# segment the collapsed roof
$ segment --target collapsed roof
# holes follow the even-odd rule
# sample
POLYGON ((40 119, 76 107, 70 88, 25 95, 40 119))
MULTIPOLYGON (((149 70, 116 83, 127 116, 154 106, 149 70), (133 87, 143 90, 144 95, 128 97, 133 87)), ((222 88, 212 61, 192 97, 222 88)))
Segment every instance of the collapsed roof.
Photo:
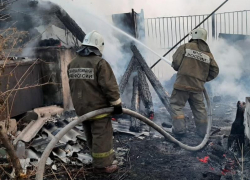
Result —
POLYGON ((0 17, 6 17, 2 19, 5 22, 0 24, 0 29, 12 28, 16 28, 20 31, 27 31, 28 33, 27 37, 21 42, 24 44, 31 40, 31 39, 39 37, 41 41, 41 35, 44 39, 44 33, 49 30, 52 35, 48 38, 55 38, 66 44, 61 36, 63 29, 65 32, 65 36, 72 35, 71 39, 75 38, 75 42, 79 41, 83 41, 85 34, 82 30, 73 19, 69 16, 67 12, 57 5, 53 3, 49 2, 44 2, 20 0, 14 1, 4 1, 1 5, 2 9, 0 17), (52 34, 50 30, 53 30, 52 34))

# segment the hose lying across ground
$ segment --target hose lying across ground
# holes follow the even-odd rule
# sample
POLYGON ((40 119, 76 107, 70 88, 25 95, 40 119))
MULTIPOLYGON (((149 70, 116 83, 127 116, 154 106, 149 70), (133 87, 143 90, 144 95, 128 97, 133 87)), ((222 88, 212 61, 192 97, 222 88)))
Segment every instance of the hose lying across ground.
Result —
MULTIPOLYGON (((202 142, 198 146, 192 147, 184 144, 177 140, 159 126, 149 119, 136 112, 123 108, 123 113, 131 116, 136 118, 145 123, 149 126, 153 128, 161 134, 167 139, 185 149, 189 151, 197 151, 201 149, 205 146, 208 141, 210 134, 212 122, 212 112, 208 95, 207 95, 206 91, 204 91, 204 95, 207 103, 208 113, 208 122, 207 131, 205 136, 202 142)), ((95 116, 100 115, 106 113, 112 113, 113 111, 113 107, 109 107, 111 108, 106 108, 90 112, 80 117, 76 120, 71 122, 65 127, 57 134, 52 139, 48 145, 43 153, 41 158, 38 164, 38 167, 36 176, 36 180, 42 180, 45 167, 46 161, 50 154, 53 149, 60 139, 70 130, 74 127, 82 122, 87 120, 95 116)))

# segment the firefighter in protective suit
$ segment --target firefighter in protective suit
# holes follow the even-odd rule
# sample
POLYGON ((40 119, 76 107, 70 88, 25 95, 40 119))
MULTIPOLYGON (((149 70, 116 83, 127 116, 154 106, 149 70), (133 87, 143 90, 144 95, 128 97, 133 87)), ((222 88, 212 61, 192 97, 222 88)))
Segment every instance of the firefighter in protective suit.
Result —
MULTIPOLYGON (((102 54, 104 46, 104 40, 102 36, 94 30, 86 35, 82 44, 82 48, 77 52, 77 56, 68 66, 68 73, 71 95, 74 107, 77 115, 81 116, 89 112, 107 107, 114 106, 114 114, 122 114, 122 109, 119 88, 113 72, 108 62, 102 58, 102 54)), ((83 122, 83 125, 88 145, 92 153, 93 161, 95 172, 113 173, 118 169, 117 165, 112 164, 115 158, 113 148, 113 133, 110 114, 103 114, 83 122)))
POLYGON ((207 32, 204 28, 199 28, 194 30, 190 33, 193 38, 189 41, 190 42, 180 46, 174 54, 173 59, 172 66, 175 71, 178 71, 172 94, 170 100, 170 104, 172 109, 173 133, 178 135, 182 135, 186 133, 186 124, 183 109, 188 100, 190 106, 193 113, 194 118, 197 132, 200 136, 204 137, 206 133, 207 125, 207 114, 204 102, 203 92, 205 83, 210 81, 217 77, 219 73, 219 68, 206 42, 207 38, 207 32))

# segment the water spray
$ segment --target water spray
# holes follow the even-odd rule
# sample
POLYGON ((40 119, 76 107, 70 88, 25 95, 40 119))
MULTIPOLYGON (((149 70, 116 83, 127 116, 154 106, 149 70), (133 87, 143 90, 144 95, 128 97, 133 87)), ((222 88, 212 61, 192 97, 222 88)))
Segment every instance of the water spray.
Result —
POLYGON ((136 43, 148 50, 158 57, 161 59, 159 60, 165 60, 163 61, 170 65, 172 65, 172 62, 164 57, 160 55, 156 52, 150 48, 142 42, 132 36, 120 29, 111 24, 104 19, 98 16, 94 15, 95 17, 96 18, 100 20, 109 26, 114 30, 119 33, 134 41, 136 43))
POLYGON ((103 21, 109 25, 115 30, 127 37, 131 39, 138 44, 142 46, 153 53, 154 54, 160 58, 160 60, 164 60, 167 64, 172 65, 172 62, 168 60, 164 57, 160 55, 153 50, 137 39, 130 35, 118 28, 113 25, 110 24, 104 20, 103 21))
MULTIPOLYGON (((105 20, 97 16, 94 16, 97 18, 102 21, 108 25, 116 31, 127 37, 131 39, 138 44, 142 46, 153 53, 154 54, 160 58, 158 61, 151 66, 151 69, 155 67, 161 60, 165 60, 163 61, 172 66, 172 62, 169 60, 165 58, 170 52, 174 49, 184 40, 189 36, 189 33, 186 35, 175 45, 166 53, 162 56, 157 53, 146 45, 137 39, 130 35, 118 28, 111 24, 105 20)), ((195 29, 196 29, 206 21, 216 12, 225 4, 230 0, 226 0, 218 7, 209 15, 194 28, 195 29)))

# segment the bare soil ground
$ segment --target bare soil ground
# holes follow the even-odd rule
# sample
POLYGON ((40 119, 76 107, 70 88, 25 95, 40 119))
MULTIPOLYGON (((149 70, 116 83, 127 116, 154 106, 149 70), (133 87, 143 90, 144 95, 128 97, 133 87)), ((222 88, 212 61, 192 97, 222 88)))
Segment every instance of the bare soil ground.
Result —
MULTIPOLYGON (((164 138, 156 138, 148 137, 142 140, 134 137, 122 134, 115 134, 115 149, 119 148, 128 148, 129 150, 124 157, 125 161, 124 165, 120 167, 119 171, 111 175, 99 174, 94 174, 91 166, 87 166, 82 168, 71 166, 66 166, 70 175, 70 176, 65 172, 65 168, 59 166, 57 173, 63 173, 61 174, 53 174, 51 170, 47 169, 45 176, 45 179, 70 179, 74 177, 74 179, 101 180, 136 180, 140 179, 145 180, 221 180, 225 179, 230 180, 235 180, 240 179, 239 173, 240 171, 240 167, 237 162, 232 153, 226 151, 222 146, 218 144, 218 140, 212 140, 208 146, 199 152, 191 152, 184 150, 172 143, 165 141, 164 138), (209 161, 205 163, 206 156, 209 156, 209 161), (213 148, 215 145, 215 151, 213 148)), ((194 145, 202 139, 198 137, 190 140, 186 138, 181 139, 181 141, 194 145)), ((250 163, 245 163, 245 167, 247 171, 250 167, 250 163)))
MULTIPOLYGON (((57 171, 52 171, 51 166, 46 166, 46 171, 44 175, 45 180, 57 179, 64 180, 68 179, 71 180, 81 179, 86 180, 148 180, 235 180, 242 179, 241 176, 242 169, 240 159, 241 155, 235 155, 226 149, 228 130, 223 130, 227 127, 230 127, 235 117, 236 109, 232 106, 228 107, 228 103, 224 105, 213 104, 214 112, 213 119, 214 119, 212 132, 215 132, 204 149, 197 152, 189 152, 168 141, 157 133, 151 136, 140 139, 130 135, 118 133, 114 134, 114 142, 115 150, 122 149, 127 150, 122 155, 124 164, 120 166, 119 171, 110 175, 102 174, 95 174, 91 165, 85 166, 68 165, 64 164, 58 159, 54 157, 57 167, 57 171), (216 132, 216 130, 222 127, 224 128, 220 131, 216 132), (227 112, 229 108, 231 114, 227 112)), ((188 117, 188 131, 186 137, 177 137, 177 139, 186 144, 194 146, 199 144, 203 139, 196 135, 191 113, 189 109, 185 110, 188 117)), ((243 175, 244 180, 250 179, 250 153, 248 153, 250 148, 249 148, 244 151, 245 157, 243 175)), ((162 111, 155 116, 157 125, 166 120, 162 116, 162 111)), ((34 169, 30 170, 31 175, 27 179, 35 179, 34 173, 34 169)), ((9 179, 7 175, 2 172, 1 179, 9 179)), ((85 152, 89 152, 85 144, 82 145, 85 147, 85 152)))
MULTIPOLYGON (((68 172, 65 172, 65 168, 59 166, 58 174, 53 173, 48 168, 44 179, 72 179, 103 180, 177 180, 234 180, 241 179, 241 164, 239 161, 240 155, 235 155, 226 149, 228 130, 223 130, 227 127, 230 127, 235 117, 236 108, 234 108, 228 104, 213 104, 214 112, 213 119, 214 119, 212 132, 216 132, 217 128, 223 127, 223 129, 212 136, 207 145, 203 150, 196 152, 190 152, 183 149, 172 143, 167 141, 156 132, 154 136, 146 137, 145 139, 141 139, 128 135, 119 133, 114 135, 114 143, 115 149, 119 148, 128 149, 128 150, 124 155, 124 163, 116 173, 110 175, 100 174, 94 174, 91 166, 86 166, 81 168, 72 166, 67 166, 68 172)), ((188 131, 186 137, 176 137, 182 142, 194 146, 199 144, 202 140, 199 136, 196 135, 191 112, 187 108, 186 113, 189 117, 188 124, 188 131)), ((244 162, 243 179, 245 180, 250 179, 250 174, 249 172, 250 164, 249 160, 244 162)), ((156 121, 159 125, 162 121, 161 118, 162 114, 156 114, 156 121), (157 116, 159 117, 157 121, 157 116)), ((246 149, 245 154, 246 154, 245 159, 250 159, 250 154, 246 149)))

